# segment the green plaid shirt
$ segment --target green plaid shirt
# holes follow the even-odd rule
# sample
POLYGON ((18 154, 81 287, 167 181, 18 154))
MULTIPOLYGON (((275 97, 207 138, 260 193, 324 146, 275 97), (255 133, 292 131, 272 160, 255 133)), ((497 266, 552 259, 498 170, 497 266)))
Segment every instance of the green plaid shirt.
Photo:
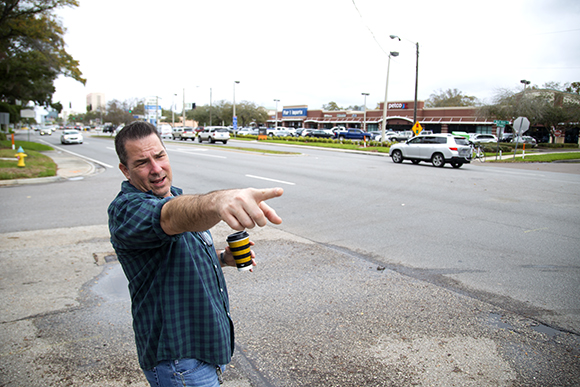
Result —
MULTIPOLYGON (((126 181, 122 183, 121 191, 108 208, 111 241, 128 281, 132 304, 133 325, 140 365, 145 370, 153 369, 160 361, 194 358, 212 364, 226 364, 230 362, 234 346, 233 324, 230 316, 228 295, 225 281, 209 231, 201 233, 188 232, 172 236, 165 234, 160 225, 161 207, 173 197, 158 198, 150 192, 144 193, 126 181)), ((173 196, 179 196, 183 190, 171 186, 173 196)))

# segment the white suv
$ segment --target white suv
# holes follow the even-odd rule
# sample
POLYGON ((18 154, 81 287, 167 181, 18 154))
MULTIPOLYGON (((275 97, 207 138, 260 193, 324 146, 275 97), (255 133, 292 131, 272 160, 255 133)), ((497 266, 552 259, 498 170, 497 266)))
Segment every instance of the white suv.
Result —
POLYGON ((215 143, 216 141, 220 141, 227 145, 227 142, 230 138, 230 136, 228 128, 224 126, 211 126, 206 128, 202 131, 197 134, 198 142, 207 141, 211 143, 215 143))
POLYGON ((467 139, 463 137, 449 134, 434 134, 430 135, 421 135, 413 138, 403 143, 399 143, 391 146, 389 153, 394 163, 401 163, 405 160, 411 160, 415 165, 422 161, 430 162, 437 167, 443 167, 445 163, 449 163, 455 168, 459 168, 465 163, 470 163, 471 159, 471 148, 467 139))

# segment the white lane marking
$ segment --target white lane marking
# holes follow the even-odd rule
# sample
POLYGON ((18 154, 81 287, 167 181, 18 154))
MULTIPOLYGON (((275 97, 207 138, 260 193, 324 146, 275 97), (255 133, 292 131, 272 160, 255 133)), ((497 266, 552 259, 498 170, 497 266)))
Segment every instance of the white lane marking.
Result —
POLYGON ((193 153, 206 152, 209 150, 205 149, 195 148, 187 149, 179 148, 175 148, 171 147, 173 148, 167 148, 168 150, 175 151, 183 153, 193 153))
POLYGON ((168 150, 193 155, 197 155, 214 158, 225 159, 228 157, 224 156, 214 155, 208 154, 203 154, 198 152, 207 152, 207 149, 197 149, 193 148, 189 149, 176 148, 170 147, 172 148, 167 148, 168 150))
POLYGON ((280 183, 290 185, 295 185, 295 183, 285 181, 274 179, 263 177, 252 175, 244 175, 247 177, 257 179, 266 180, 268 181, 280 183))
POLYGON ((104 167, 113 169, 114 167, 110 165, 95 159, 90 158, 74 152, 70 151, 58 146, 56 146, 45 141, 41 140, 42 141, 56 149, 63 151, 73 155, 84 159, 100 165, 104 167))

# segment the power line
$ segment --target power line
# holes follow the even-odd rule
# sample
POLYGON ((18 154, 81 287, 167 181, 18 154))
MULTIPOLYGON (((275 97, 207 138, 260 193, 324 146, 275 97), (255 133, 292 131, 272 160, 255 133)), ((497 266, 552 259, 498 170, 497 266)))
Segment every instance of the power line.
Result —
POLYGON ((380 44, 376 38, 374 33, 366 23, 354 0, 352 0, 353 5, 355 8, 361 19, 363 23, 370 33, 377 44, 381 50, 385 55, 389 55, 383 48, 380 44))

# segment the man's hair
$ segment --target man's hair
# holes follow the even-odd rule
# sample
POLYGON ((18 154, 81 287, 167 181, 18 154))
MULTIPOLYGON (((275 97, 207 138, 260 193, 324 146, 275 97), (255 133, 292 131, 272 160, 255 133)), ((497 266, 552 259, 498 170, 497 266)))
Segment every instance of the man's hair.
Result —
POLYGON ((150 123, 142 121, 135 121, 121 129, 115 138, 115 149, 121 163, 128 167, 127 162, 126 142, 129 141, 136 140, 150 136, 151 134, 155 134, 159 139, 162 145, 165 146, 155 126, 150 123))

